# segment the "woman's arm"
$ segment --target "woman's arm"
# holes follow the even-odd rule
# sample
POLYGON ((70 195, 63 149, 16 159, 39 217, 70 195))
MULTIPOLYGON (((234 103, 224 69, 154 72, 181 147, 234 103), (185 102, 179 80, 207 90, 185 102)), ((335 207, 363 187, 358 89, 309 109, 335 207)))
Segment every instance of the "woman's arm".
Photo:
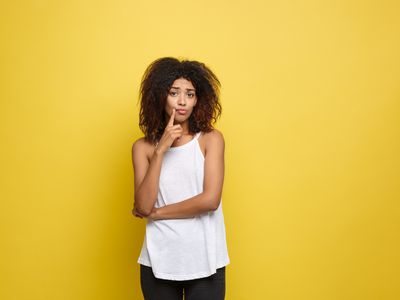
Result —
POLYGON ((213 131, 202 137, 206 139, 204 174, 204 179, 203 192, 195 196, 180 202, 164 206, 160 208, 154 208, 148 217, 153 220, 164 219, 189 218, 209 211, 216 210, 220 203, 224 177, 224 142, 223 135, 218 131, 214 129, 213 131))
POLYGON ((155 203, 157 198, 159 179, 162 164, 163 154, 155 151, 154 152, 149 161, 148 156, 148 146, 143 139, 140 139, 134 143, 132 147, 132 159, 134 171, 134 208, 141 216, 148 216, 151 212, 151 210, 155 203))
POLYGON ((134 199, 134 212, 140 216, 146 216, 150 215, 156 202, 159 188, 159 180, 162 162, 164 154, 171 145, 175 139, 182 136, 182 129, 181 125, 173 125, 175 113, 174 109, 168 123, 160 140, 157 147, 154 149, 142 138, 135 142, 132 147, 132 158, 134 170, 134 199))

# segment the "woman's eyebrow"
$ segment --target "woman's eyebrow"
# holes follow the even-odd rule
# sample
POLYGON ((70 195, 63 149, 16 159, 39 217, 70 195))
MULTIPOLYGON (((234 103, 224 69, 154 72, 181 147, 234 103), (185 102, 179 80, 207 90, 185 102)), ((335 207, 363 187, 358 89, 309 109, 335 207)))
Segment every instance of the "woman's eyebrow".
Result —
MULTIPOLYGON (((180 89, 180 87, 176 87, 172 86, 171 89, 180 89)), ((195 91, 195 89, 190 89, 188 88, 185 90, 190 91, 195 91)))

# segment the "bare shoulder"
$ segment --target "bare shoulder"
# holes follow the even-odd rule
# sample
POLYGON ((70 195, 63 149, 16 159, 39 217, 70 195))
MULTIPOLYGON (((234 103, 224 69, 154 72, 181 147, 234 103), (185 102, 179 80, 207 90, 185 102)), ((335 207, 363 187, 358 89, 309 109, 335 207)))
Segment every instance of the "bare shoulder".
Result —
POLYGON ((214 129, 209 132, 207 132, 203 134, 204 138, 205 139, 212 142, 224 142, 224 138, 222 132, 219 130, 214 128, 214 129))
POLYGON ((154 150, 154 146, 143 137, 141 137, 134 142, 132 146, 132 155, 144 155, 149 156, 152 151, 154 150))
POLYGON ((222 132, 217 129, 214 128, 212 131, 204 133, 203 136, 205 147, 205 152, 207 152, 207 149, 217 149, 215 148, 224 149, 225 144, 224 137, 222 133, 222 132))

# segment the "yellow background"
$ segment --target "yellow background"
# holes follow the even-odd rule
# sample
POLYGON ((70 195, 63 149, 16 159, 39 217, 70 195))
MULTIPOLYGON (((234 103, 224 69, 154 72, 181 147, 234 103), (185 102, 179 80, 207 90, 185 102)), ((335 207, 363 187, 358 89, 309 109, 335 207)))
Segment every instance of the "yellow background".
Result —
POLYGON ((0 8, 1 58, 1 106, 0 110, 1 166, 1 258, 0 299, 39 300, 141 299, 138 258, 146 222, 131 215, 133 200, 133 173, 130 154, 132 142, 142 135, 138 127, 138 90, 141 77, 149 62, 164 55, 204 61, 221 79, 223 115, 216 127, 223 132, 226 142, 226 177, 222 196, 231 264, 227 268, 227 300, 335 300, 400 299, 400 6, 397 1, 250 1, 43 1, 3 1, 0 8))

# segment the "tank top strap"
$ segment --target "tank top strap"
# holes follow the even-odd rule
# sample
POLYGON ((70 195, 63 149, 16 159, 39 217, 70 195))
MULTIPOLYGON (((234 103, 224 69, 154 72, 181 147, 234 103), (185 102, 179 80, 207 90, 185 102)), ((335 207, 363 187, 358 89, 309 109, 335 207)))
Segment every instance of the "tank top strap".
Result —
POLYGON ((200 136, 202 132, 201 131, 197 133, 196 133, 194 137, 194 139, 196 139, 197 140, 200 136))

